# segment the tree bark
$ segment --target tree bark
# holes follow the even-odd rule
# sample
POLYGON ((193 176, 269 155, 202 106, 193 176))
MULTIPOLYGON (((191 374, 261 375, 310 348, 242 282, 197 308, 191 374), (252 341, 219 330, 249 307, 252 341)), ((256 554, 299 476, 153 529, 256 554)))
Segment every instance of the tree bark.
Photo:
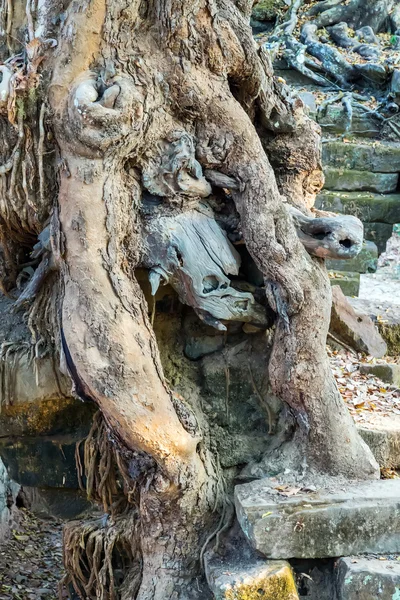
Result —
MULTIPOLYGON (((58 198, 32 224, 27 220, 25 237, 34 236, 47 224, 49 212, 53 211, 53 258, 62 285, 60 339, 71 379, 82 397, 98 405, 121 452, 136 453, 126 467, 130 473, 139 472, 141 489, 136 535, 144 566, 137 598, 144 600, 205 598, 200 561, 201 549, 223 525, 228 511, 218 457, 212 454, 205 414, 176 396, 165 379, 144 295, 135 277, 135 268, 174 265, 170 275, 183 301, 196 308, 201 317, 218 328, 224 318, 210 304, 198 304, 209 289, 195 288, 187 257, 169 236, 157 238, 168 260, 150 263, 151 234, 163 228, 161 216, 177 220, 208 203, 212 190, 203 173, 213 171, 212 181, 234 182, 224 200, 238 216, 244 243, 265 280, 266 296, 275 313, 276 325, 272 359, 268 367, 274 393, 288 405, 295 416, 299 457, 312 468, 335 474, 367 478, 378 476, 377 464, 358 434, 332 378, 325 347, 330 311, 330 286, 322 260, 310 257, 297 236, 287 202, 306 212, 322 182, 317 131, 273 75, 267 56, 256 51, 248 21, 251 2, 155 0, 125 4, 119 0, 88 0, 65 2, 63 19, 56 20, 60 3, 52 0, 40 2, 30 29, 30 52, 24 69, 25 89, 16 76, 19 61, 5 65, 13 72, 3 99, 3 115, 13 120, 18 99, 27 102, 26 88, 40 91, 48 111, 47 127, 56 138, 59 170, 58 198), (280 139, 286 151, 287 163, 277 156, 276 176, 265 151, 273 157, 274 142, 280 139), (309 160, 298 161, 302 137, 312 152, 309 160), (148 215, 143 212, 146 200, 162 208, 148 215), (143 466, 138 456, 151 460, 143 466)), ((43 165, 43 121, 33 119, 19 127, 20 136, 37 127, 42 157, 37 163, 36 193, 44 202, 44 177, 55 177, 54 163, 43 165)), ((235 299, 234 319, 254 320, 255 301, 252 295, 229 292, 235 299)), ((227 254, 235 255, 226 236, 221 234, 220 243, 227 254)), ((207 285, 222 275, 211 271, 205 275, 207 285)), ((21 165, 13 163, 14 179, 21 165)), ((220 292, 216 302, 228 302, 220 292)), ((1 217, 9 220, 9 213, 2 209, 1 217)), ((13 172, 7 181, 11 187, 13 172)))

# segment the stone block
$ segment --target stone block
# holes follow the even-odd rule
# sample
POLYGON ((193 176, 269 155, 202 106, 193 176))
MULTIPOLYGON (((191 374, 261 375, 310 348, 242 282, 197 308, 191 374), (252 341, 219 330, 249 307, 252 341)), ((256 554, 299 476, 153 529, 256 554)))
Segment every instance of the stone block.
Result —
POLYGON ((360 273, 349 272, 341 271, 330 271, 329 274, 331 286, 339 286, 345 296, 358 296, 360 287, 360 273))
POLYGON ((384 194, 391 193, 396 190, 399 178, 398 173, 374 173, 367 171, 350 170, 327 167, 324 169, 325 179, 325 188, 332 190, 343 191, 367 191, 384 194))
POLYGON ((400 353, 400 305, 385 301, 378 302, 374 301, 370 301, 366 299, 352 298, 349 301, 356 311, 362 312, 368 315, 375 324, 379 331, 387 346, 387 354, 390 356, 398 356, 400 353))
POLYGON ((376 460, 381 468, 396 469, 400 469, 400 416, 395 414, 388 416, 375 416, 372 422, 360 423, 357 427, 359 433, 370 448, 376 460))
POLYGON ((368 144, 362 144, 346 143, 339 141, 329 141, 323 144, 322 151, 322 159, 323 165, 332 168, 362 171, 368 171, 374 173, 398 173, 400 170, 400 145, 388 143, 368 144))
POLYGON ((315 207, 319 209, 357 216, 361 221, 369 223, 379 223, 394 224, 400 222, 400 194, 392 194, 382 195, 365 192, 345 192, 324 190, 317 198, 315 207))
MULTIPOLYGON (((332 104, 327 106, 324 110, 318 112, 317 120, 321 127, 323 134, 331 133, 336 134, 344 134, 348 135, 348 116, 346 108, 340 104, 332 104)), ((362 110, 354 109, 352 121, 352 136, 361 136, 365 138, 371 138, 378 139, 380 132, 380 125, 374 117, 362 110)))
POLYGON ((326 260, 327 269, 333 271, 341 271, 359 273, 373 273, 377 270, 378 252, 378 247, 374 242, 366 240, 363 244, 361 251, 357 256, 349 260, 326 260))
POLYGON ((392 235, 393 225, 384 223, 368 223, 364 222, 364 235, 366 240, 370 240, 374 242, 377 246, 379 255, 386 250, 386 244, 388 240, 392 235))
POLYGON ((229 467, 246 463, 254 459, 259 460, 267 450, 273 439, 268 433, 268 417, 266 420, 266 409, 261 405, 260 396, 269 405, 273 421, 272 425, 276 424, 281 407, 280 403, 271 393, 268 388, 268 379, 265 375, 265 366, 268 362, 269 350, 265 343, 265 337, 254 335, 250 342, 227 344, 223 350, 202 358, 199 363, 202 390, 202 407, 210 422, 222 466, 229 467), (249 343, 252 343, 251 358, 251 365, 248 359, 249 343))
POLYGON ((86 493, 72 489, 45 487, 47 488, 23 486, 24 498, 31 512, 36 515, 42 518, 47 518, 51 517, 59 519, 64 519, 68 520, 80 518, 94 512, 98 507, 87 500, 86 493))
POLYGON ((237 486, 235 490, 235 499, 237 518, 248 540, 254 549, 270 559, 337 557, 363 553, 388 554, 400 552, 400 480, 384 480, 352 483, 336 488, 321 489, 315 492, 300 492, 291 496, 281 496, 275 488, 276 480, 265 479, 237 486))
POLYGON ((338 559, 336 567, 336 578, 337 600, 374 600, 379 598, 381 600, 400 600, 400 562, 393 560, 380 560, 376 558, 368 557, 346 557, 338 559))
POLYGON ((358 351, 380 358, 385 355, 387 348, 385 343, 382 337, 379 333, 372 320, 367 314, 355 310, 353 306, 345 296, 339 286, 332 286, 332 304, 330 328, 331 333, 347 344, 358 351))
POLYGON ((69 488, 77 489, 79 487, 77 477, 75 459, 76 438, 65 436, 59 436, 51 439, 38 437, 10 438, 0 438, 0 456, 6 467, 10 478, 22 485, 38 487, 69 488))
POLYGON ((380 379, 384 382, 400 386, 400 365, 391 363, 373 364, 366 363, 360 365, 360 373, 368 375, 372 375, 380 379))
POLYGON ((268 561, 254 558, 251 562, 243 560, 239 557, 235 561, 216 558, 206 562, 206 571, 207 581, 214 596, 215 600, 299 600, 290 564, 284 561, 268 561))

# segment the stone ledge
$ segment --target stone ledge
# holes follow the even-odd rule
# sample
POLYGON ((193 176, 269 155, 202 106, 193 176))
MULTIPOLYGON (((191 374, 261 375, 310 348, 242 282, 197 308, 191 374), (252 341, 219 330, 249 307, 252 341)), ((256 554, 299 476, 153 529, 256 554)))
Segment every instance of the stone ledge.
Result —
POLYGON ((367 171, 348 170, 328 167, 324 168, 325 180, 325 188, 341 191, 367 191, 386 194, 395 192, 399 178, 398 173, 374 173, 367 171))
POLYGON ((349 192, 325 190, 318 195, 315 206, 318 209, 353 215, 361 219, 363 222, 393 224, 400 222, 400 194, 391 194, 383 195, 364 192, 349 192))
POLYGON ((329 274, 330 282, 331 286, 339 286, 345 296, 358 296, 360 288, 360 273, 345 271, 329 271, 328 276, 329 274))
POLYGON ((364 553, 384 554, 400 552, 400 480, 373 481, 352 483, 336 489, 323 489, 310 493, 300 492, 290 497, 281 496, 274 488, 276 482, 266 479, 237 486, 235 490, 235 501, 238 520, 246 536, 253 548, 268 558, 278 559, 295 558, 319 558, 343 556, 364 553))
POLYGON ((400 468, 400 415, 393 414, 389 416, 376 416, 372 422, 359 423, 357 426, 358 432, 370 448, 381 468, 396 469, 400 468))
POLYGON ((400 145, 387 143, 369 144, 360 144, 346 143, 334 140, 323 143, 322 150, 322 161, 324 166, 362 171, 368 171, 374 173, 395 173, 400 171, 400 145))

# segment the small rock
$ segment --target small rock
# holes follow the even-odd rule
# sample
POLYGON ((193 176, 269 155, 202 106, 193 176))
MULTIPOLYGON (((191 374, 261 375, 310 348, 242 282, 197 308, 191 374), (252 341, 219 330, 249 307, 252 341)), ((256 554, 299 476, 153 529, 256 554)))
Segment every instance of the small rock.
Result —
POLYGON ((317 107, 315 97, 313 93, 309 92, 299 92, 298 94, 299 98, 303 101, 304 105, 308 108, 311 113, 316 113, 317 109, 317 107))
POLYGON ((330 35, 333 40, 339 47, 346 48, 350 48, 354 46, 356 42, 349 35, 349 29, 347 23, 342 22, 327 28, 330 35))
POLYGON ((382 337, 386 342, 389 356, 397 356, 400 352, 400 305, 387 301, 378 302, 365 299, 354 298, 349 301, 357 312, 361 311, 368 315, 376 325, 382 337))
POLYGON ((360 45, 353 48, 354 52, 356 52, 361 56, 366 59, 375 59, 379 58, 380 54, 380 50, 378 48, 371 46, 367 44, 360 44, 360 45))
POLYGON ((396 97, 400 95, 400 70, 398 69, 394 69, 391 81, 390 90, 392 94, 396 97))
POLYGON ((362 27, 356 31, 356 35, 360 41, 363 41, 369 44, 370 43, 379 43, 379 40, 370 26, 365 26, 363 27, 362 27))

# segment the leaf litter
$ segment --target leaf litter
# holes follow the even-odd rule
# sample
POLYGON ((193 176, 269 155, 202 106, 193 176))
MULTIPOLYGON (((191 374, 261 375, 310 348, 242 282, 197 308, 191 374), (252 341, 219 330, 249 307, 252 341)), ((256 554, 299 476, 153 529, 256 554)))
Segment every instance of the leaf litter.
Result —
POLYGON ((360 372, 360 364, 393 364, 396 359, 374 359, 370 356, 364 357, 361 354, 357 355, 344 350, 340 351, 332 350, 329 346, 327 348, 333 374, 340 392, 353 418, 358 425, 365 424, 373 424, 376 419, 383 417, 390 417, 394 415, 400 415, 400 388, 384 382, 372 374, 365 374, 360 372))
POLYGON ((58 584, 63 574, 62 545, 62 522, 53 519, 49 520, 43 520, 33 515, 23 507, 19 512, 19 519, 18 528, 12 530, 10 538, 0 544, 0 600, 59 600, 58 584))

